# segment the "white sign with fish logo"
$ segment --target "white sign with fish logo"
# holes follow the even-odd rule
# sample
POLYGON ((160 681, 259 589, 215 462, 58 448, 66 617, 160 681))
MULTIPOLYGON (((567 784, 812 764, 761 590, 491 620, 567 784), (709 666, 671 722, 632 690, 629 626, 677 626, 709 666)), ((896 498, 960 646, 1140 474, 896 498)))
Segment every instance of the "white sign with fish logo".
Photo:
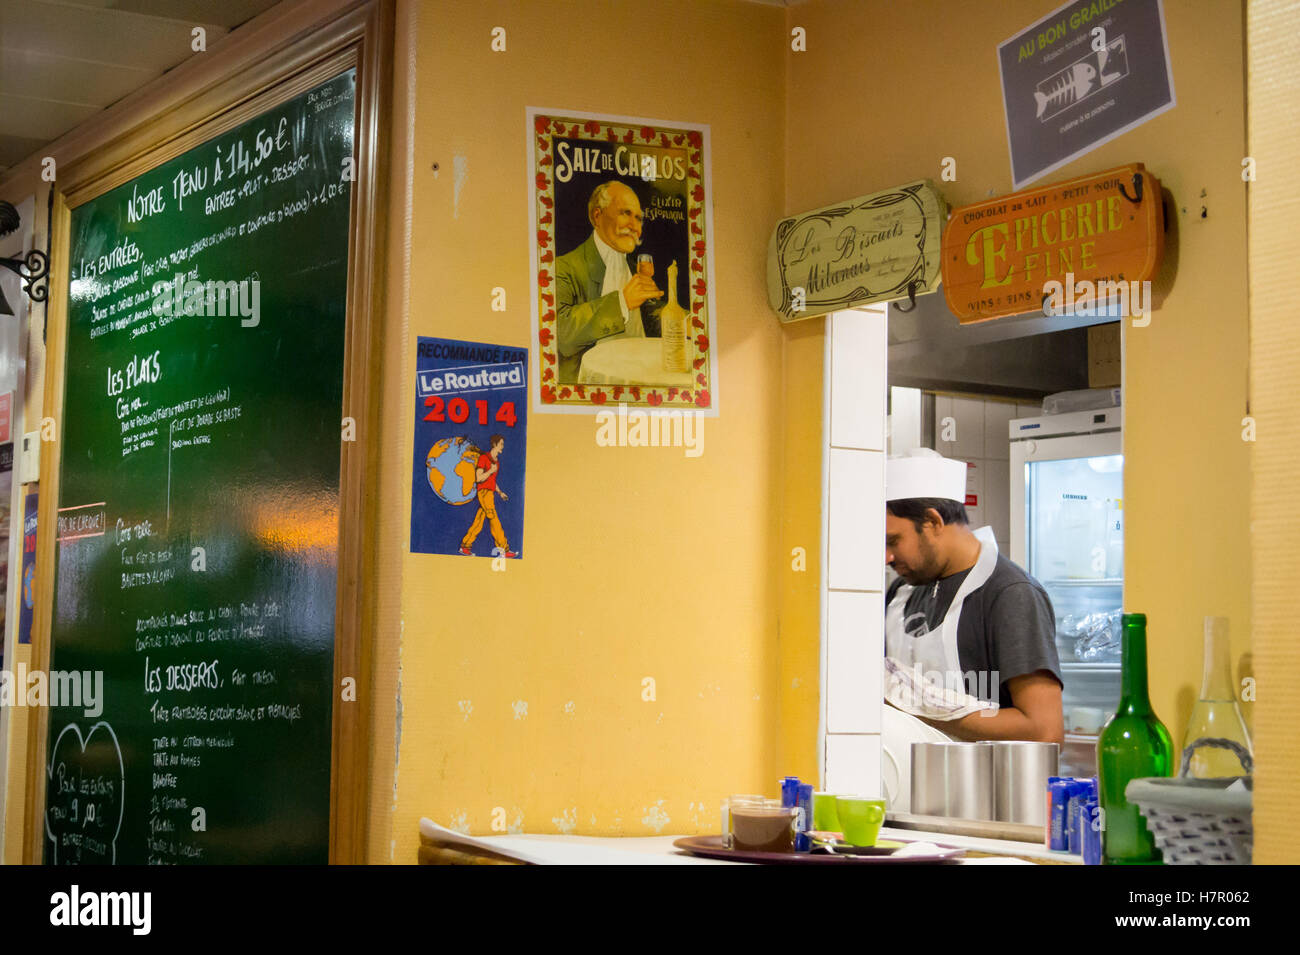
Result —
POLYGON ((1036 116, 1041 122, 1047 122, 1062 112, 1096 94, 1112 88, 1113 84, 1125 77, 1128 73, 1124 39, 1122 36, 1108 42, 1101 50, 1090 52, 1040 84, 1033 94, 1037 108, 1036 116))
POLYGON ((1175 96, 1161 0, 1075 0, 1056 9, 997 47, 1014 183, 1016 190, 1175 106, 1175 96))

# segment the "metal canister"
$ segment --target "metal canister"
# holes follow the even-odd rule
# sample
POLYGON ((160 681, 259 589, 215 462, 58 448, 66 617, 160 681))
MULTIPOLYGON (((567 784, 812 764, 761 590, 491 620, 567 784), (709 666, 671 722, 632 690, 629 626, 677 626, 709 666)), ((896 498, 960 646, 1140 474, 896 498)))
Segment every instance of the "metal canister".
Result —
POLYGON ((1086 800, 1080 810, 1082 851, 1082 860, 1085 865, 1100 865, 1102 858, 1102 839, 1100 822, 1098 800, 1094 797, 1086 800))
POLYGON ((991 743, 993 752, 994 818, 998 821, 1036 825, 1047 825, 1047 807, 1044 793, 1048 779, 1058 773, 1060 746, 1055 743, 1028 741, 996 741, 991 743))
POLYGON ((984 743, 949 742, 945 743, 913 743, 911 750, 911 813, 925 815, 937 815, 971 819, 993 819, 993 748, 984 743))
POLYGON ((812 830, 813 810, 813 785, 809 783, 800 783, 797 788, 797 804, 799 811, 795 844, 796 851, 806 852, 810 850, 812 846, 811 839, 808 833, 812 830))
POLYGON ((947 768, 946 749, 951 743, 911 743, 910 812, 919 815, 946 815, 946 798, 947 794, 946 775, 947 768))
POLYGON ((994 820, 993 747, 984 743, 954 743, 947 756, 947 795, 948 815, 960 818, 984 820, 994 820))
POLYGON ((1067 806, 1067 814, 1069 825, 1068 849, 1071 853, 1082 854, 1083 848, 1083 830, 1086 822, 1083 818, 1083 808, 1088 800, 1098 798, 1097 778, 1076 778, 1075 785, 1072 789, 1067 806))
POLYGON ((1045 805, 1047 812, 1047 821, 1045 827, 1045 844, 1048 849, 1063 852, 1068 850, 1068 802, 1073 782, 1073 778, 1050 776, 1046 785, 1047 799, 1045 805))

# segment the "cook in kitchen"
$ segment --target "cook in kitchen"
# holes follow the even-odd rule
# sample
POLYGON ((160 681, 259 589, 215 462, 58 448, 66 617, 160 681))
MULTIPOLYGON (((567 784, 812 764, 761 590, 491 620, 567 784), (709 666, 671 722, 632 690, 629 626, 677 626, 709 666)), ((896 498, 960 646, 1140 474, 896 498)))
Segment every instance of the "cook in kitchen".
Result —
POLYGON ((1055 618, 1050 599, 1038 581, 998 551, 991 527, 970 528, 965 508, 967 465, 923 448, 886 460, 885 560, 899 576, 888 588, 885 600, 885 701, 959 740, 1035 740, 1063 743, 1062 678, 1055 642, 1055 618))

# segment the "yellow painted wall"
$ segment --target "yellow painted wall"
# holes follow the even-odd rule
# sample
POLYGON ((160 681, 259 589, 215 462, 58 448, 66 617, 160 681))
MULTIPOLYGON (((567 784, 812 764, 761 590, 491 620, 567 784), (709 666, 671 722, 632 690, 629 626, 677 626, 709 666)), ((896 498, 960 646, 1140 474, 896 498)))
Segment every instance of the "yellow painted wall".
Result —
POLYGON ((1300 421, 1295 413, 1295 386, 1300 358, 1300 327, 1296 324, 1293 291, 1300 240, 1295 228, 1300 200, 1287 175, 1300 145, 1300 79, 1294 66, 1300 54, 1300 6, 1286 0, 1251 0, 1249 7, 1250 154, 1256 159, 1260 175, 1250 187, 1252 384, 1252 412, 1258 427, 1254 458, 1252 554, 1259 569, 1254 588, 1255 640, 1259 700, 1254 742, 1258 764, 1254 792, 1255 863, 1293 865, 1300 861, 1300 828, 1295 821, 1295 794, 1300 783, 1300 749, 1295 730, 1300 718, 1300 699, 1293 690, 1300 679, 1300 645, 1296 641, 1294 564, 1300 519, 1294 508, 1278 505, 1294 496, 1296 467, 1300 460, 1300 421))
MULTIPOLYGON (((1177 107, 1037 181, 1044 183, 1131 162, 1143 162, 1173 196, 1165 269, 1155 292, 1173 283, 1148 328, 1127 330, 1125 415, 1126 608, 1149 615, 1150 688, 1153 705, 1179 744, 1201 681, 1203 615, 1226 615, 1231 621, 1234 657, 1241 664, 1250 647, 1249 463, 1239 424, 1245 412, 1247 355, 1245 192, 1240 173, 1245 140, 1241 5, 1213 0, 1165 0, 1165 9, 1177 107)), ((1057 6, 1054 0, 1007 0, 997 3, 955 3, 938 0, 813 0, 787 10, 788 26, 807 30, 807 52, 788 54, 786 204, 793 212, 923 177, 939 180, 944 156, 957 159, 957 180, 939 185, 953 207, 1013 191, 996 56, 997 45, 1057 6)))
MULTIPOLYGON (((530 341, 530 248, 524 119, 529 105, 710 124, 721 415, 704 423, 704 455, 688 459, 679 448, 598 448, 594 417, 530 414, 524 558, 495 573, 486 559, 403 554, 401 613, 401 733, 391 837, 395 862, 414 862, 419 816, 487 834, 498 806, 509 829, 634 835, 715 830, 720 799, 730 791, 773 791, 779 774, 814 770, 816 718, 799 733, 803 763, 776 749, 784 657, 778 634, 784 544, 781 520, 783 333, 764 300, 766 237, 782 212, 784 11, 764 5, 718 0, 620 4, 587 1, 545 4, 486 2, 418 5, 409 331, 385 376, 400 376, 403 479, 383 483, 395 527, 409 516, 409 465, 415 340, 421 334, 527 346, 530 341), (507 289, 508 311, 491 312, 488 299, 495 285, 507 289), (490 30, 507 30, 507 53, 490 51, 490 30), (464 157, 466 177, 456 198, 455 157, 464 157), (645 677, 656 680, 656 700, 642 700, 645 677)), ((375 803, 392 802, 391 779, 374 778, 375 803)))
MULTIPOLYGON (((822 418, 824 401, 825 317, 817 317, 787 325, 783 330, 782 413, 779 420, 784 434, 780 509, 782 537, 777 569, 781 583, 781 604, 779 608, 780 720, 776 740, 784 773, 821 784, 816 742, 819 716, 823 706, 820 683, 820 613, 822 557, 822 418), (799 570, 798 557, 806 555, 806 569, 799 570)), ((803 211, 787 207, 783 214, 803 211)))

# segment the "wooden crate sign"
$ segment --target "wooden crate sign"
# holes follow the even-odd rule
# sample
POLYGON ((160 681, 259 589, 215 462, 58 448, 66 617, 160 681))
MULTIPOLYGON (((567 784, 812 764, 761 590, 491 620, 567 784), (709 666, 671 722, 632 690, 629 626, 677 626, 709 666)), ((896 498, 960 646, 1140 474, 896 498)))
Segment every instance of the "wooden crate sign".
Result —
POLYGON ((768 294, 770 304, 785 323, 865 304, 902 298, 934 290, 938 282, 940 239, 948 206, 932 182, 924 180, 783 219, 776 226, 768 249, 768 294))
POLYGON ((1160 182, 1137 163, 958 208, 952 213, 943 236, 942 269, 944 294, 949 308, 965 324, 1040 310, 1053 282, 1071 290, 1081 282, 1143 282, 1155 276, 1163 253, 1163 218, 1160 182))

